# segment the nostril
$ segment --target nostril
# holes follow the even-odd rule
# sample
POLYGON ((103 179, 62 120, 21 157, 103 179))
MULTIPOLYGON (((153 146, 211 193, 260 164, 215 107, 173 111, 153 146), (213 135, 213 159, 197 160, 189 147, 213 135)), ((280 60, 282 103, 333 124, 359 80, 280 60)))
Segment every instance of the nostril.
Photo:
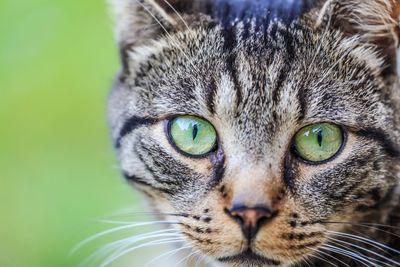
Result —
POLYGON ((244 219, 240 216, 238 215, 231 214, 231 217, 237 222, 241 225, 245 223, 244 219))
POLYGON ((269 220, 272 216, 272 214, 267 215, 269 216, 264 216, 260 217, 257 223, 259 224, 257 225, 261 225, 269 220))

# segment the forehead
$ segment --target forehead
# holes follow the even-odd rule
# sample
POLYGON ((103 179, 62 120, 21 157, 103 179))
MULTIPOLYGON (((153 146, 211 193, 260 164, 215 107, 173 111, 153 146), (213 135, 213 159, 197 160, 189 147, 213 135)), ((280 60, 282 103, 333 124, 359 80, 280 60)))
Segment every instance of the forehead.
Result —
MULTIPOLYGON (((318 121, 331 121, 352 126, 364 123, 373 124, 379 122, 385 114, 382 108, 378 81, 371 68, 364 59, 359 58, 356 49, 363 50, 348 40, 318 34, 295 26, 288 27, 276 24, 266 32, 244 32, 239 28, 228 31, 219 29, 202 29, 194 33, 180 33, 170 39, 153 43, 154 49, 148 47, 150 56, 134 67, 135 77, 130 84, 140 89, 141 100, 139 104, 140 110, 148 113, 153 116, 181 114, 191 114, 201 116, 212 121, 218 120, 223 127, 234 128, 233 134, 242 141, 249 140, 256 145, 258 139, 269 140, 276 132, 293 130, 310 123, 318 121)), ((142 51, 133 51, 133 57, 142 51)))

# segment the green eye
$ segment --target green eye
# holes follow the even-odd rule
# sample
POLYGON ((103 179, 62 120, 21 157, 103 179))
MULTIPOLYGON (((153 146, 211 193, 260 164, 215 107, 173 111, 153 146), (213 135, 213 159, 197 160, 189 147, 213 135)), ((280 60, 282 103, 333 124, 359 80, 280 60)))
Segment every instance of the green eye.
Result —
POLYGON ((200 156, 208 153, 214 149, 217 141, 217 135, 215 130, 213 126, 207 121, 201 118, 193 116, 179 116, 171 121, 169 128, 169 133, 173 143, 177 146, 176 147, 185 153, 196 156, 200 156))
POLYGON ((333 124, 327 123, 321 123, 308 126, 302 129, 296 134, 295 139, 295 146, 296 152, 299 156, 305 160, 313 162, 319 162, 327 160, 333 157, 340 149, 343 143, 343 134, 341 128, 333 124))

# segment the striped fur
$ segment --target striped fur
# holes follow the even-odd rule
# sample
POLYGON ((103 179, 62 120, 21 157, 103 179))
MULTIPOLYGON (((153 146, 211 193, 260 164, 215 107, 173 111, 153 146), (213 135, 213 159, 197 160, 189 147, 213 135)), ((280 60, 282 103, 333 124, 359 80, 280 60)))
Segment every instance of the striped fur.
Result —
MULTIPOLYGON (((182 214, 178 228, 194 244, 194 248, 222 266, 307 266, 306 260, 318 266, 329 266, 320 256, 339 266, 363 266, 357 260, 322 249, 332 244, 332 231, 340 231, 346 234, 360 234, 400 251, 399 228, 400 193, 398 160, 400 156, 399 107, 398 95, 400 91, 393 54, 397 46, 400 3, 396 0, 365 0, 315 1, 314 5, 289 21, 276 19, 260 25, 255 17, 227 25, 215 17, 212 4, 205 1, 171 1, 175 10, 164 1, 137 1, 119 0, 117 31, 122 53, 123 69, 116 79, 109 99, 109 120, 122 172, 135 187, 146 194, 156 210, 182 214), (179 153, 170 145, 165 132, 167 120, 179 114, 196 115, 207 119, 216 127, 219 140, 218 149, 207 158, 189 158, 179 153), (310 165, 297 158, 292 149, 292 137, 303 127, 316 122, 333 122, 345 128, 345 145, 339 155, 324 164, 310 165), (238 224, 223 211, 239 201, 249 206, 263 204, 273 207, 277 212, 276 218, 262 227, 252 244, 252 261, 234 256, 244 250, 244 240, 238 224), (326 254, 315 254, 317 249, 326 254), (377 223, 380 227, 367 227, 377 223)), ((399 253, 341 237, 340 242, 351 242, 370 251, 357 250, 362 254, 391 266, 400 260, 399 253), (375 256, 383 249, 387 258, 375 256)))

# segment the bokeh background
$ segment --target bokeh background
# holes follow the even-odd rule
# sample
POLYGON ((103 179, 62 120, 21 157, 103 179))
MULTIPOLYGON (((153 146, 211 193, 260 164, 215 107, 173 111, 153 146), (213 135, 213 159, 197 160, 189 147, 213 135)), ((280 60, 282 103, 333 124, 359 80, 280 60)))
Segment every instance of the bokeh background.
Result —
POLYGON ((97 219, 106 217, 122 210, 130 209, 138 203, 138 198, 120 176, 109 137, 106 118, 106 102, 108 91, 114 75, 118 69, 118 54, 114 43, 111 18, 105 0, 0 0, 0 267, 49 267, 76 266, 104 241, 93 242, 76 256, 68 258, 69 251, 81 240, 110 226, 99 223, 97 219))

